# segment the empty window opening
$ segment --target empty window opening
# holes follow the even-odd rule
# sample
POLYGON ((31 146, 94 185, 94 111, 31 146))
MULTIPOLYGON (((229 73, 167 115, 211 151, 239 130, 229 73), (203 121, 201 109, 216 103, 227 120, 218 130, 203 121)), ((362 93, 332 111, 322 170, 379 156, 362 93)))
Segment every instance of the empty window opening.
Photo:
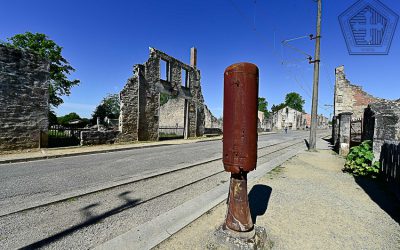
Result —
POLYGON ((161 80, 170 81, 170 65, 168 61, 161 59, 160 62, 160 78, 161 80))
POLYGON ((182 68, 181 73, 181 85, 184 87, 188 87, 188 72, 187 70, 182 68))

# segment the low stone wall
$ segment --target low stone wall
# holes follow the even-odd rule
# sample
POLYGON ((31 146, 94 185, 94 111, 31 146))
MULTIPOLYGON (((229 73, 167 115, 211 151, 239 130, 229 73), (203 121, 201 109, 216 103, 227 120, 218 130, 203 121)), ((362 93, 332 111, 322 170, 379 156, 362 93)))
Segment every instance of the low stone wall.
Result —
POLYGON ((207 134, 205 135, 210 134, 208 135, 213 134, 213 135, 216 134, 220 135, 222 134, 222 130, 219 128, 205 128, 204 134, 207 134))
POLYGON ((81 146, 88 145, 110 144, 114 143, 117 137, 120 132, 118 131, 82 131, 81 134, 81 143, 80 141, 81 146))

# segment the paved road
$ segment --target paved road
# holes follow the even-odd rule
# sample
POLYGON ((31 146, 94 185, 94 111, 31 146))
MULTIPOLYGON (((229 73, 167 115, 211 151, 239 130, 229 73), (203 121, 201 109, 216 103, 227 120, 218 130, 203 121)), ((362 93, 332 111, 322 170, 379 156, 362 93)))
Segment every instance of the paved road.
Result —
MULTIPOLYGON (((0 165, 0 214, 22 206, 31 202, 36 203, 80 190, 101 188, 108 184, 149 174, 175 168, 180 165, 185 166, 216 157, 220 157, 222 149, 222 141, 210 141, 189 144, 137 149, 125 151, 70 157, 20 163, 16 163, 0 165)), ((281 133, 259 136, 259 147, 287 140, 296 137, 307 137, 309 132, 298 131, 285 134, 281 133)))

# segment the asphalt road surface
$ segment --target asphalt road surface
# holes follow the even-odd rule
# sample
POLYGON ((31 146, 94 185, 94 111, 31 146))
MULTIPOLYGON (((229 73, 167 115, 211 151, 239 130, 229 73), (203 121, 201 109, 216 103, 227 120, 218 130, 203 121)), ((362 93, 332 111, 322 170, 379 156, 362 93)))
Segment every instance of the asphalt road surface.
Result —
MULTIPOLYGON (((123 151, 52 159, 20 163, 0 164, 0 215, 22 208, 25 203, 39 204, 53 198, 78 191, 83 192, 87 190, 100 189, 113 183, 164 171, 181 166, 191 165, 209 159, 214 159, 222 155, 222 141, 209 141, 187 144, 164 146, 123 151)), ((261 147, 299 137, 307 138, 309 131, 289 131, 288 134, 280 133, 259 136, 258 146, 261 147)))
MULTIPOLYGON (((221 157, 222 144, 220 140, 180 145, 166 146, 107 153, 11 164, 0 165, 0 249, 15 249, 20 248, 35 249, 44 247, 44 249, 89 249, 99 245, 143 224, 164 213, 229 181, 229 175, 223 171, 222 160, 214 160, 221 157), (141 179, 150 173, 156 174, 169 169, 176 169, 178 165, 183 167, 208 160, 213 158, 214 161, 144 180, 129 182, 132 178, 141 179), (127 184, 82 196, 71 198, 69 194, 78 190, 84 192, 104 188, 106 184, 119 182, 124 180, 127 184), (63 195, 70 198, 53 204, 46 204, 49 198, 59 197, 63 195), (28 205, 35 203, 47 205, 17 212, 28 205)), ((308 139, 308 131, 291 131, 286 134, 282 133, 259 136, 258 166, 292 152, 306 149, 303 139, 308 139)))

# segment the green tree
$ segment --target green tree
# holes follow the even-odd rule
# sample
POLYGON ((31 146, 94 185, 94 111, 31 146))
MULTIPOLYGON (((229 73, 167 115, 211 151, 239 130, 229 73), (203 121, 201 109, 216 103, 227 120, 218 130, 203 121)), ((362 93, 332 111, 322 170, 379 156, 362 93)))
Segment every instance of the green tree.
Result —
POLYGON ((303 105, 304 107, 305 102, 300 94, 299 94, 295 92, 290 92, 292 93, 288 93, 285 98, 285 106, 288 106, 294 109, 299 111, 304 112, 303 105))
POLYGON ((49 125, 52 126, 50 125, 54 125, 58 124, 58 119, 55 113, 53 112, 55 111, 50 110, 48 114, 49 125))
POLYGON ((18 34, 6 40, 10 41, 4 45, 18 48, 27 49, 34 51, 43 58, 49 61, 50 65, 49 103, 54 107, 56 107, 63 103, 62 96, 70 94, 70 90, 73 86, 77 85, 81 82, 77 79, 73 80, 69 80, 68 77, 75 70, 61 54, 62 48, 53 41, 48 38, 45 34, 27 32, 23 34, 18 34))
POLYGON ((120 104, 119 95, 117 94, 108 94, 96 108, 93 114, 92 115, 92 123, 95 125, 97 121, 97 117, 99 117, 102 122, 106 116, 111 119, 116 119, 119 117, 120 111, 120 104))
POLYGON ((264 113, 266 119, 267 118, 269 117, 269 111, 267 110, 268 104, 268 103, 264 97, 258 97, 258 110, 264 113))
POLYGON ((104 105, 107 112, 107 117, 111 119, 116 119, 119 117, 120 113, 120 102, 119 95, 117 94, 109 94, 103 99, 102 104, 104 105))
POLYGON ((285 103, 281 103, 277 105, 272 105, 271 110, 273 112, 275 112, 285 107, 286 106, 285 103))
POLYGON ((57 118, 58 122, 58 124, 65 126, 69 126, 69 122, 73 120, 80 119, 81 119, 79 115, 74 112, 72 112, 64 116, 62 116, 57 118))

